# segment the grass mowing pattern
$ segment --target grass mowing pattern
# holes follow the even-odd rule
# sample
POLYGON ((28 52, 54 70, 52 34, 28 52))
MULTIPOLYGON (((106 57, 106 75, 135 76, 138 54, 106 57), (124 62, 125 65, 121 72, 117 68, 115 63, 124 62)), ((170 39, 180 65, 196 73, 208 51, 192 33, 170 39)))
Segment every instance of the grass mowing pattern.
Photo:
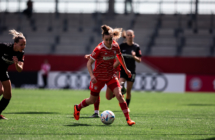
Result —
POLYGON ((171 94, 157 93, 135 92, 132 93, 132 99, 130 105, 130 118, 135 121, 137 124, 131 127, 127 125, 124 115, 121 110, 116 99, 106 100, 104 92, 101 92, 100 113, 105 110, 112 110, 115 114, 116 118, 113 124, 107 126, 102 123, 99 118, 89 118, 94 112, 94 106, 92 105, 81 110, 80 120, 76 121, 73 117, 73 105, 79 103, 85 98, 89 97, 89 91, 73 90, 34 90, 12 89, 13 96, 9 105, 3 113, 9 120, 0 120, 0 140, 31 139, 37 140, 82 139, 129 139, 166 140, 178 140, 215 139, 215 94, 171 94))

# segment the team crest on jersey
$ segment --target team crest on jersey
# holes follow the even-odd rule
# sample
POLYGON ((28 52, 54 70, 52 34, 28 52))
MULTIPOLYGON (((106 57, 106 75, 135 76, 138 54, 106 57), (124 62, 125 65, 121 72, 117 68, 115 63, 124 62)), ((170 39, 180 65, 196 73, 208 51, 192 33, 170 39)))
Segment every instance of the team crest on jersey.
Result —
POLYGON ((116 51, 114 51, 114 54, 116 54, 116 51))
POLYGON ((103 57, 103 60, 108 60, 115 59, 115 56, 108 57, 107 55, 107 57, 103 57))
POLYGON ((96 91, 98 89, 96 85, 94 88, 96 91))

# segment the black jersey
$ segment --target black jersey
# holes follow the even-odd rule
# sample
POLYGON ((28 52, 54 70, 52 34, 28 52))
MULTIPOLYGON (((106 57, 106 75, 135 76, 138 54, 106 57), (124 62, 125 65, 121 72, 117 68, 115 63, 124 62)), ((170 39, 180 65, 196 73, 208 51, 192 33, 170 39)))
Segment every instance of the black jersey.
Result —
POLYGON ((3 69, 7 69, 9 65, 13 64, 14 63, 12 58, 14 57, 12 56, 17 56, 18 60, 19 61, 24 62, 24 51, 22 52, 17 52, 13 50, 13 45, 15 44, 9 43, 0 43, 0 68, 3 69))
MULTIPOLYGON (((135 43, 130 46, 126 43, 122 43, 121 45, 120 43, 120 49, 122 54, 125 61, 125 63, 128 69, 129 70, 133 73, 135 73, 136 67, 135 60, 132 55, 132 51, 134 51, 135 52, 137 57, 141 57, 141 51, 139 45, 135 43)), ((121 70, 125 70, 122 67, 121 65, 121 70)))

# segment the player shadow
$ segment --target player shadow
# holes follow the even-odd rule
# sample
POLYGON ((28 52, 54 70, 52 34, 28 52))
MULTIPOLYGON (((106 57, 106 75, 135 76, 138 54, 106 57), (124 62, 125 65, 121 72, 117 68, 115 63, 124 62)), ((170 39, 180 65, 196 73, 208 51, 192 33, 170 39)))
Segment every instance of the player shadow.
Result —
POLYGON ((187 106, 215 106, 215 104, 187 104, 187 106))
POLYGON ((76 123, 72 123, 74 124, 64 125, 65 126, 73 127, 80 126, 91 126, 93 125, 86 124, 76 123))
POLYGON ((198 140, 215 140, 215 137, 211 138, 201 139, 198 140))
POLYGON ((9 112, 7 113, 3 113, 6 114, 60 114, 57 112, 9 112))
POLYGON ((111 111, 114 112, 122 112, 122 110, 117 110, 119 111, 111 111))
MULTIPOLYGON (((89 119, 99 119, 99 118, 87 117, 80 117, 78 118, 89 119)), ((75 118, 73 117, 66 117, 69 118, 75 118)))
POLYGON ((92 125, 86 124, 76 123, 72 123, 74 124, 64 125, 65 126, 71 127, 82 126, 100 126, 102 127, 107 126, 105 127, 110 126, 112 125, 92 125))

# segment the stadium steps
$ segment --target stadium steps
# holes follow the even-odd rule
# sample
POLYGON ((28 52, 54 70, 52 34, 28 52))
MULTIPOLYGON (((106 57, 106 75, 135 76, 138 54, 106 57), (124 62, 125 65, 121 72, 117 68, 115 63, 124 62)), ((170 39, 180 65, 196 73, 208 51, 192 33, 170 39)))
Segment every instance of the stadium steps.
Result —
POLYGON ((158 45, 160 46, 153 46, 151 49, 151 56, 175 56, 176 51, 176 47, 170 46, 164 46, 158 45))
POLYGON ((209 47, 204 47, 206 46, 201 47, 193 46, 186 46, 182 48, 184 49, 183 50, 181 56, 192 57, 204 57, 209 55, 209 47))

